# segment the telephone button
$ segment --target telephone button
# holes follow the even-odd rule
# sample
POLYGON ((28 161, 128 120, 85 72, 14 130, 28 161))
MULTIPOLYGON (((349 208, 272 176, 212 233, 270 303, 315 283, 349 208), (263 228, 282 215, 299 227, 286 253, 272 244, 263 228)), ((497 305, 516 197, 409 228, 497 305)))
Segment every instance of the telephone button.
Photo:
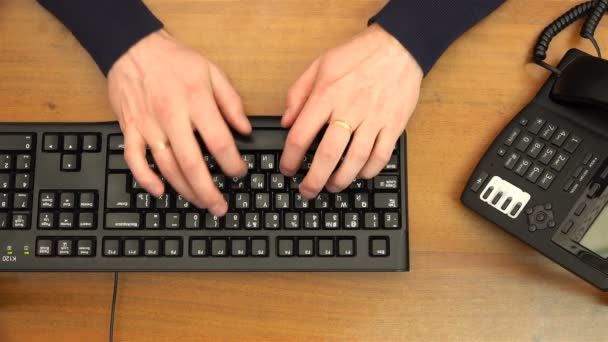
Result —
POLYGON ((564 148, 567 152, 572 153, 574 153, 582 141, 582 138, 581 138, 577 136, 572 136, 565 145, 564 148))
POLYGON ((536 118, 538 119, 535 119, 528 129, 533 134, 538 134, 539 132, 545 124, 546 122, 545 120, 541 118, 536 118))

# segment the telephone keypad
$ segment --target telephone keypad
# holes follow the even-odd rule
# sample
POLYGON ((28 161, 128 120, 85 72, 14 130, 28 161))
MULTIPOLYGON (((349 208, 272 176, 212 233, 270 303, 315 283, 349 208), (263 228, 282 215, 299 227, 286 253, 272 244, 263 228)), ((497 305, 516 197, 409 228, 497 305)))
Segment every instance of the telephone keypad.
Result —
MULTIPOLYGON (((582 138, 563 128, 542 118, 538 117, 531 121, 526 118, 520 118, 517 124, 509 130, 503 144, 497 151, 498 155, 504 158, 504 167, 531 182, 536 184, 544 190, 548 190, 554 182, 560 172, 564 169, 571 158, 571 153, 575 152, 582 142, 582 138)), ((575 177, 575 180, 564 187, 564 192, 581 187, 575 184, 580 175, 575 177)), ((585 159, 585 165, 595 163, 592 156, 585 159)))

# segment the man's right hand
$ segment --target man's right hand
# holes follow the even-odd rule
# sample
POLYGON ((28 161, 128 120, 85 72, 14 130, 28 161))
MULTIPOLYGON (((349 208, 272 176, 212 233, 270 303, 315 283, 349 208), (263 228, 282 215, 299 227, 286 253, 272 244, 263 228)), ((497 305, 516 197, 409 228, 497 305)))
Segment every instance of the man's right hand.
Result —
POLYGON ((148 165, 146 158, 146 146, 149 146, 158 168, 173 188, 198 208, 208 208, 211 214, 221 216, 225 214, 228 207, 222 195, 214 184, 194 134, 194 130, 199 132, 207 149, 215 158, 225 174, 229 176, 244 176, 248 169, 242 159, 226 122, 241 134, 250 134, 251 126, 245 114, 240 97, 219 68, 191 49, 179 43, 166 32, 161 30, 148 36, 129 49, 112 67, 108 75, 109 96, 112 107, 117 117, 125 139, 124 157, 136 180, 142 187, 155 196, 161 196, 165 190, 161 179, 148 165))

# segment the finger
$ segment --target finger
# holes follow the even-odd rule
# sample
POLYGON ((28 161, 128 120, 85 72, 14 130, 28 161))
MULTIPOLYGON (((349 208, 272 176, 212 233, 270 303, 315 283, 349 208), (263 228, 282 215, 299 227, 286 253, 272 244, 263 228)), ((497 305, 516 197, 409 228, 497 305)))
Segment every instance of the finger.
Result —
POLYGON ((387 128, 383 128, 378 135, 373 149, 369 159, 359 174, 360 177, 366 179, 370 179, 378 175, 387 164, 392 154, 397 141, 401 132, 399 134, 392 132, 387 128))
POLYGON ((123 132, 125 141, 124 152, 124 158, 136 181, 147 191, 156 197, 160 197, 164 191, 164 187, 162 182, 156 173, 150 168, 146 158, 146 144, 142 136, 134 127, 128 125, 124 127, 123 132))
POLYGON ((203 205, 197 201, 196 197, 190 188, 190 186, 183 175, 175 159, 175 157, 170 146, 162 147, 161 143, 157 143, 151 146, 151 150, 154 160, 160 171, 176 192, 182 195, 186 199, 201 209, 203 205))
POLYGON ((302 112, 297 118, 290 130, 286 139, 284 148, 281 159, 280 166, 281 172, 288 176, 294 176, 301 164, 305 154, 321 129, 327 122, 331 113, 331 108, 328 100, 323 99, 319 96, 312 95, 306 103, 302 112))
POLYGON ((316 59, 290 88, 287 95, 287 107, 281 121, 281 126, 287 128, 292 125, 302 109, 314 86, 315 80, 318 73, 319 63, 320 65, 319 59, 316 59))
POLYGON ((351 134, 349 130, 337 125, 329 125, 324 135, 314 156, 311 167, 299 187, 300 192, 302 196, 308 199, 314 198, 323 188, 337 165, 350 140, 351 134))
POLYGON ((327 189, 331 192, 339 192, 347 188, 357 176, 368 160, 374 146, 374 143, 379 132, 380 128, 371 122, 364 122, 355 132, 343 162, 330 178, 327 185, 327 189))
POLYGON ((188 121, 182 121, 174 120, 167 125, 167 134, 172 146, 176 146, 180 148, 172 148, 177 162, 190 188, 194 193, 197 203, 206 208, 214 215, 219 216, 223 216, 227 210, 227 204, 222 195, 213 182, 211 176, 203 159, 203 156, 198 143, 192 132, 192 128, 188 121))
POLYGON ((192 121, 194 125, 199 132, 210 154, 214 156, 224 173, 229 176, 244 176, 247 172, 247 166, 241 157, 232 135, 225 121, 219 112, 213 99, 208 95, 201 94, 194 99, 192 109, 195 113, 192 117, 192 121))
POLYGON ((215 99, 224 116, 230 125, 232 127, 240 133, 246 135, 250 134, 252 130, 251 125, 244 111, 242 100, 225 75, 217 66, 211 64, 210 66, 211 84, 215 99))

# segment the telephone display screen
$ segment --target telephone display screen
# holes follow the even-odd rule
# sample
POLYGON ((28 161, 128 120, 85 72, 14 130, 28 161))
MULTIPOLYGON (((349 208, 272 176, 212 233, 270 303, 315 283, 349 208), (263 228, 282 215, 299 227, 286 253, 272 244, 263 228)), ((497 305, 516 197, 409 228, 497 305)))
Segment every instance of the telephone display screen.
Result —
POLYGON ((581 241, 580 244, 603 258, 608 260, 608 205, 602 211, 598 217, 581 241))

